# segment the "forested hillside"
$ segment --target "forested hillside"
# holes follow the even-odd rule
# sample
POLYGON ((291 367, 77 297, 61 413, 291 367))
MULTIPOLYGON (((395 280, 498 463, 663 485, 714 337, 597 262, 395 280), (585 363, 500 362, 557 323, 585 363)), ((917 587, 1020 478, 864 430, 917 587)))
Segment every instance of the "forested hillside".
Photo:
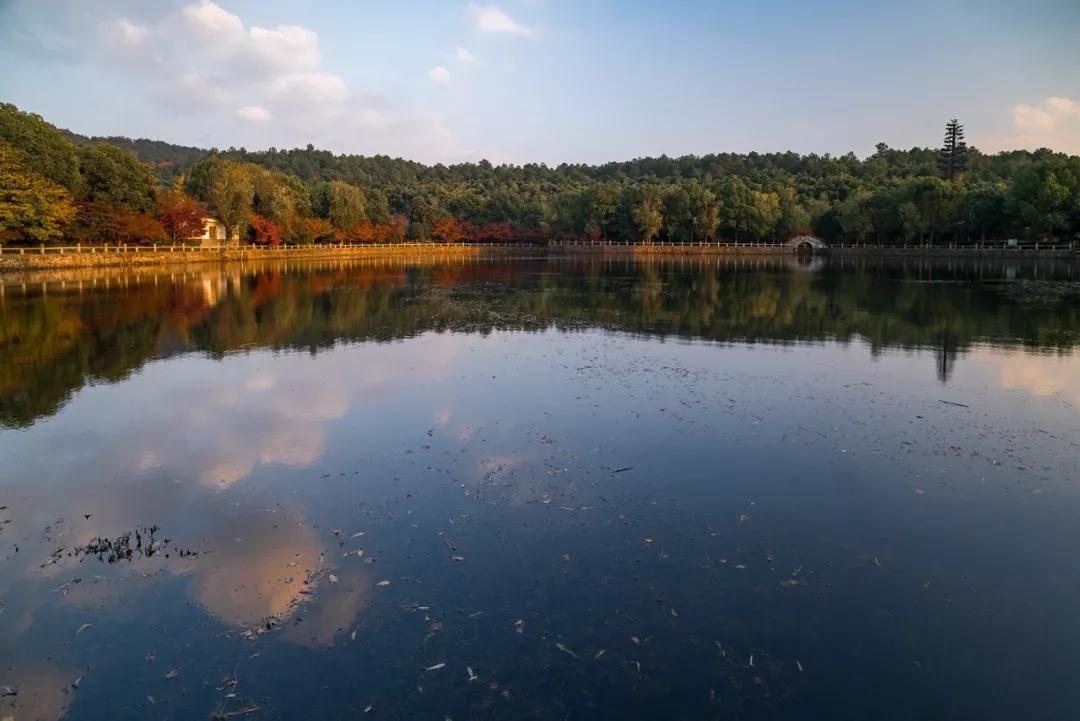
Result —
POLYGON ((719 239, 781 242, 797 233, 812 232, 831 242, 964 243, 1004 237, 1074 239, 1080 234, 1080 158, 1044 150, 983 154, 964 145, 962 125, 949 123, 943 148, 891 149, 882 142, 870 157, 760 153, 647 158, 598 165, 493 165, 485 161, 448 166, 377 156, 337 155, 311 147, 288 150, 205 150, 143 139, 89 138, 56 129, 40 118, 3 103, 0 110, 0 234, 6 242, 148 242, 189 237, 209 212, 253 243, 344 241, 386 242, 415 238, 445 241, 540 240, 547 238, 591 238, 650 243, 677 243, 719 239))

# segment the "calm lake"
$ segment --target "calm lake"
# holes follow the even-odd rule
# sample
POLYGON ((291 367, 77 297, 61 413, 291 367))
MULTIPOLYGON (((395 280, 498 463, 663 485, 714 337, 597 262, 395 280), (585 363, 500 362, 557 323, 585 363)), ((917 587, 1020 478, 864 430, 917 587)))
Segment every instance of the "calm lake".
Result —
POLYGON ((492 260, 366 261, 75 273, 1 282, 0 315, 0 717, 26 719, 651 719, 1068 719, 1080 709, 1080 355, 1080 267, 1063 262, 819 260, 663 260, 536 257, 492 260))

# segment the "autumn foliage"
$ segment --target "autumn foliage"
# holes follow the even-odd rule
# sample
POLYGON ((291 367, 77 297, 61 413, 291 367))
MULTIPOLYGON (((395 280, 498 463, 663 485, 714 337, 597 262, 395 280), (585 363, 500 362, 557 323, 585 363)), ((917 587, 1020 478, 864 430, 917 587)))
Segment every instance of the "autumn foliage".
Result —
POLYGON ((166 236, 172 241, 177 242, 201 236, 205 229, 204 219, 207 214, 206 205, 194 200, 178 189, 158 197, 156 217, 164 229, 166 236))
POLYGON ((445 243, 458 243, 466 237, 466 227, 458 221, 452 218, 440 218, 434 222, 432 233, 432 237, 437 241, 445 243))
POLYGON ((279 246, 282 242, 283 236, 283 229, 281 226, 270 219, 254 213, 251 218, 250 228, 253 243, 260 245, 267 245, 273 247, 279 246))
POLYGON ((148 215, 103 203, 83 201, 77 204, 74 222, 68 232, 77 242, 125 244, 148 244, 167 240, 166 230, 158 220, 148 215))

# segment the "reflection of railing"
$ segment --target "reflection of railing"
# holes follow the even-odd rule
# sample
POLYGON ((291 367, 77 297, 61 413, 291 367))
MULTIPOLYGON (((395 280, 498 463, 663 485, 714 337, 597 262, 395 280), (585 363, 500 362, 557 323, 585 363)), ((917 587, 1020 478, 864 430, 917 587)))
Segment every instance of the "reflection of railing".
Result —
POLYGON ((504 243, 479 243, 475 244, 424 242, 401 242, 399 243, 336 243, 261 245, 220 245, 214 246, 182 244, 120 245, 89 245, 59 246, 45 245, 26 247, 5 247, 0 244, 0 255, 91 254, 156 253, 171 252, 187 252, 267 251, 271 252, 291 250, 318 250, 364 248, 448 248, 471 247, 483 248, 506 247, 527 247, 527 244, 504 243))
MULTIPOLYGON (((903 249, 912 250, 924 249, 931 250, 1020 250, 1071 251, 1080 250, 1080 246, 1074 241, 979 241, 968 243, 940 243, 936 244, 902 243, 881 244, 865 243, 832 243, 825 245, 825 249, 854 249, 887 250, 903 249)), ((627 247, 647 249, 652 248, 682 248, 686 247, 701 248, 774 248, 779 251, 792 249, 788 242, 761 241, 697 241, 678 243, 640 243, 628 241, 584 240, 554 240, 547 243, 549 247, 627 247)))

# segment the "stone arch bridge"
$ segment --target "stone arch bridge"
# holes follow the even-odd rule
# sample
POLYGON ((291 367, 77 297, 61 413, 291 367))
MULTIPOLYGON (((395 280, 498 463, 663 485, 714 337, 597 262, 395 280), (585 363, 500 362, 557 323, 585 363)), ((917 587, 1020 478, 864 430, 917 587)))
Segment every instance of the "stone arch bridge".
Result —
POLYGON ((813 254, 826 251, 828 247, 826 243, 815 236, 807 235, 798 235, 787 241, 786 246, 796 253, 800 253, 813 254))

